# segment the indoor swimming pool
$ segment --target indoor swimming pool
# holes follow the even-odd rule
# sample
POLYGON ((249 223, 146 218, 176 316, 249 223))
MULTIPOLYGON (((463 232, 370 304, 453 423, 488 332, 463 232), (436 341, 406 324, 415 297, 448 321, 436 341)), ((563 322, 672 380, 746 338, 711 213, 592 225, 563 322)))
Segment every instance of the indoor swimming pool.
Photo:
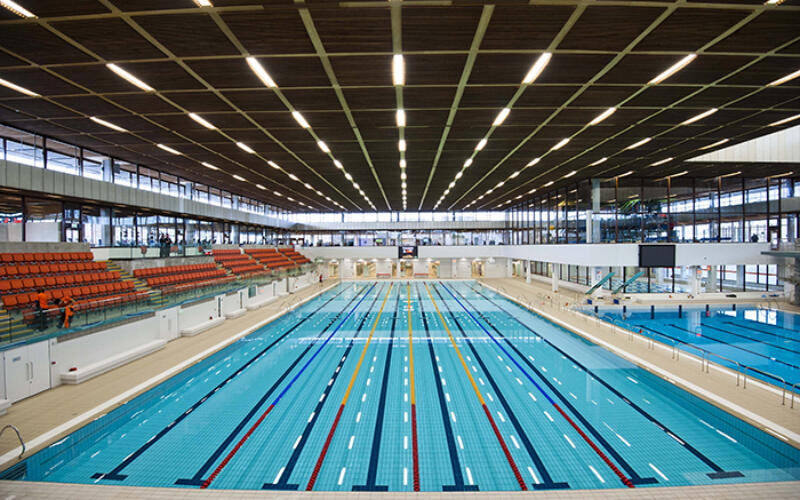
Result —
MULTIPOLYGON (((648 487, 800 480, 800 451, 521 307, 473 281, 412 281, 344 282, 0 474, 3 479, 134 486, 169 486, 184 488, 350 491, 479 491, 648 487)), ((739 311, 735 315, 720 314, 713 317, 738 333, 767 327, 739 311)))
MULTIPOLYGON (((642 307, 627 308, 624 312, 621 307, 598 307, 598 314, 601 318, 634 331, 642 330, 643 334, 670 345, 679 342, 700 348, 711 353, 710 361, 736 369, 742 373, 747 369, 748 377, 755 377, 782 387, 785 380, 787 391, 800 380, 800 316, 792 313, 769 309, 760 309, 746 305, 730 305, 722 306, 718 304, 679 309, 675 306, 655 306, 653 310, 642 307)), ((701 355, 700 351, 683 345, 681 349, 692 354, 701 355)), ((584 310, 589 314, 594 314, 593 310, 584 310)))

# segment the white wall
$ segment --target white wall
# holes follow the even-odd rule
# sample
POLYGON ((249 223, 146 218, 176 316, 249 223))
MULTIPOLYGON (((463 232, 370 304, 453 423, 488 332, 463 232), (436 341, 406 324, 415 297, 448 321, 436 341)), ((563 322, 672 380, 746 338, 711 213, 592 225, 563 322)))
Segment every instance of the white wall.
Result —
POLYGON ((199 303, 187 305, 180 308, 179 315, 179 331, 219 318, 221 315, 218 305, 218 299, 224 296, 218 296, 199 303))
POLYGON ((223 310, 223 315, 227 315, 240 310, 244 308, 246 304, 244 297, 246 290, 239 290, 234 293, 225 294, 223 300, 222 304, 223 310))

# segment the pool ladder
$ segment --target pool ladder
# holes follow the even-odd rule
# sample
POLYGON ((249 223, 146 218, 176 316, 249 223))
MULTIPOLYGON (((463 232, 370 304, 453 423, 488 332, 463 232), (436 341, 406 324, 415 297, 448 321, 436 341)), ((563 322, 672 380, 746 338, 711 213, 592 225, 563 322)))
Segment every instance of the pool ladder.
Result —
POLYGON ((10 424, 6 424, 0 431, 0 435, 1 437, 5 430, 11 428, 16 434, 21 444, 22 450, 18 458, 22 458, 26 450, 26 446, 19 430, 16 426, 10 424))

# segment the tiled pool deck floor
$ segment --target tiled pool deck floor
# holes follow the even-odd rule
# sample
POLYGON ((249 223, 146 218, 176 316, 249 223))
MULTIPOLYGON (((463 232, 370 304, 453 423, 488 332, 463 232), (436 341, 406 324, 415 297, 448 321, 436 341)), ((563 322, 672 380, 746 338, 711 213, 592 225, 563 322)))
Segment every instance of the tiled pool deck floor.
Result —
MULTIPOLYGON (((315 285, 290 296, 281 298, 266 306, 194 337, 176 339, 160 351, 78 385, 64 385, 13 405, 7 415, 0 417, 0 425, 13 424, 19 427, 24 437, 35 444, 38 436, 48 436, 29 450, 28 455, 61 438, 82 424, 65 425, 79 417, 93 418, 114 408, 99 406, 136 387, 138 393, 147 389, 142 386, 160 374, 203 353, 232 341, 254 326, 280 314, 288 306, 314 296, 339 282, 331 280, 321 285, 315 285)), ((781 430, 791 438, 789 442, 800 448, 800 403, 792 410, 788 402, 782 406, 780 394, 751 381, 746 388, 738 387, 730 374, 712 368, 709 373, 701 372, 697 361, 685 354, 676 363, 668 349, 649 349, 644 341, 628 341, 627 336, 609 330, 572 312, 536 302, 536 297, 547 293, 556 301, 575 303, 578 296, 573 292, 552 295, 547 284, 527 283, 520 279, 482 279, 484 284, 531 304, 534 310, 562 323, 583 335, 607 343, 605 347, 622 355, 653 372, 666 372, 682 386, 759 427, 781 430)), ((732 485, 641 489, 595 490, 522 493, 345 493, 279 493, 259 491, 189 490, 7 481, 0 481, 0 499, 45 498, 200 498, 291 498, 312 496, 316 498, 405 498, 422 495, 426 498, 462 498, 474 495, 481 498, 506 498, 533 494, 538 498, 730 498, 797 498, 800 482, 758 483, 732 485)), ((0 440, 0 456, 17 448, 16 437, 7 432, 0 440)))

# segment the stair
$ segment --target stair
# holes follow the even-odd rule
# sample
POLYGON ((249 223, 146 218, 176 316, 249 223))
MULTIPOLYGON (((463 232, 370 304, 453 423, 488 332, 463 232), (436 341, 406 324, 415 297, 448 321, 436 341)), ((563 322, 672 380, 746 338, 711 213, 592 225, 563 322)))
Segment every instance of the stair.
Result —
POLYGON ((130 281, 134 283, 134 291, 147 291, 150 295, 152 304, 156 306, 162 305, 166 300, 162 297, 160 293, 152 294, 158 290, 149 288, 146 282, 135 277, 120 267, 119 265, 112 261, 106 261, 106 264, 109 271, 118 271, 120 274, 120 279, 123 281, 130 281))
POLYGON ((0 342, 20 339, 35 332, 32 329, 22 321, 21 317, 17 318, 13 317, 8 311, 1 307, 0 308, 0 342))

